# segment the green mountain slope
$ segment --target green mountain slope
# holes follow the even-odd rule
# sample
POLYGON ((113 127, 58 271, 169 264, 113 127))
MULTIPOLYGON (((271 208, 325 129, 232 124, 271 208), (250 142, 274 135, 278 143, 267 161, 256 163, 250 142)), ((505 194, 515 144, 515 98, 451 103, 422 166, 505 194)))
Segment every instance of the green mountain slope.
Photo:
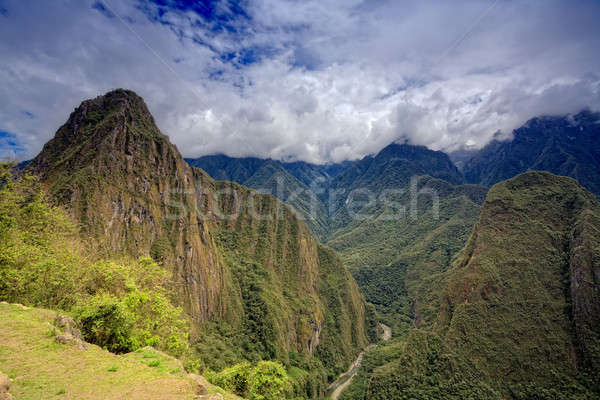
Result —
POLYGON ((253 158, 233 158, 222 155, 214 155, 185 160, 190 165, 204 170, 215 180, 233 181, 271 195, 292 206, 316 236, 321 238, 327 233, 327 214, 326 205, 318 197, 315 188, 324 187, 331 178, 331 174, 337 173, 344 168, 341 164, 319 166, 303 162, 284 163, 276 160, 253 158))
POLYGON ((490 190, 476 226, 467 244, 443 278, 445 288, 434 330, 413 330, 404 344, 404 350, 397 360, 374 370, 367 395, 367 399, 410 398, 492 398, 539 399, 572 398, 590 399, 598 396, 598 372, 600 336, 600 298, 598 291, 600 264, 600 204, 573 180, 545 173, 531 172, 498 184, 490 190))
MULTIPOLYGON (((416 146, 391 144, 377 154, 355 162, 347 162, 335 176, 321 177, 321 192, 317 193, 314 187, 307 187, 285 175, 284 169, 291 165, 267 160, 230 158, 223 156, 207 156, 196 161, 218 176, 234 180, 241 179, 252 187, 264 187, 285 202, 290 190, 299 189, 301 194, 289 203, 303 215, 309 215, 307 205, 319 200, 317 217, 308 224, 330 246, 338 252, 357 280, 368 301, 373 303, 397 335, 414 325, 430 324, 434 321, 440 297, 435 295, 436 275, 446 270, 453 255, 463 247, 475 223, 487 189, 473 185, 463 185, 464 179, 447 155, 416 146), (274 183, 277 178, 281 184, 278 194, 274 183)), ((304 163, 298 163, 308 175, 318 167, 311 169, 304 163)))
POLYGON ((595 194, 600 196, 600 123, 600 114, 584 111, 573 116, 565 117, 541 117, 530 120, 522 127, 514 131, 514 140, 506 142, 492 141, 463 166, 467 182, 490 186, 500 181, 511 178, 520 173, 530 170, 542 170, 563 176, 569 176, 577 180, 581 185, 595 194))
POLYGON ((245 360, 274 359, 299 365, 314 359, 325 366, 321 381, 343 369, 367 342, 365 305, 354 280, 330 251, 317 244, 304 223, 289 209, 271 196, 258 193, 240 185, 216 182, 201 170, 190 168, 176 149, 158 129, 142 99, 130 91, 116 90, 98 98, 86 101, 74 111, 67 122, 25 170, 39 176, 54 201, 66 207, 81 224, 84 234, 96 242, 100 255, 135 257, 149 254, 170 272, 177 292, 176 302, 182 305, 192 322, 192 340, 206 364, 218 368, 245 360), (242 199, 240 208, 237 199, 242 199))
MULTIPOLYGON (((15 399, 30 400, 57 398, 58 399, 138 399, 142 400, 191 399, 197 398, 199 392, 197 382, 187 375, 178 361, 150 348, 123 355, 116 355, 89 343, 86 350, 56 342, 53 324, 57 312, 42 309, 24 308, 18 305, 0 304, 0 337, 2 341, 0 348, 0 371, 12 378, 11 386, 9 391, 15 399)), ((238 397, 227 393, 207 383, 202 377, 198 377, 210 393, 221 393, 224 399, 237 399, 238 397)))

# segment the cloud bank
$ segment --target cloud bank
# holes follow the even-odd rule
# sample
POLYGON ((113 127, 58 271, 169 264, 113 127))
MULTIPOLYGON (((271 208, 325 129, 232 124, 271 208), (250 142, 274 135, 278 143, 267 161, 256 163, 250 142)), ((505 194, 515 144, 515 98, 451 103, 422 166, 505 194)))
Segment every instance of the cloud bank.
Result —
POLYGON ((42 1, 0 0, 0 97, 0 131, 10 132, 10 142, 19 144, 12 156, 24 159, 35 155, 81 101, 121 86, 143 95, 161 130, 189 157, 222 152, 231 156, 254 156, 321 163, 358 158, 377 151, 392 141, 403 141, 449 151, 466 146, 481 147, 499 132, 505 137, 528 119, 537 115, 574 113, 585 107, 600 109, 600 3, 591 0, 574 2, 555 1, 461 0, 454 1, 262 0, 233 1, 139 0, 68 0, 42 1))

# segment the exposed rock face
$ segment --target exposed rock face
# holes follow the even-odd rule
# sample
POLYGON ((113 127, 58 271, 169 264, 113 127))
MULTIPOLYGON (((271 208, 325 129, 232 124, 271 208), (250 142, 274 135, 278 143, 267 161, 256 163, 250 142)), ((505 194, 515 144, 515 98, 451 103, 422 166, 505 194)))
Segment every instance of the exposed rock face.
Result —
POLYGON ((257 270, 263 285, 265 323, 273 327, 270 341, 276 345, 270 355, 285 358, 290 349, 311 354, 321 338, 314 338, 314 326, 325 327, 316 336, 329 337, 328 348, 350 360, 366 343, 364 302, 354 281, 336 257, 331 258, 311 236, 307 227, 292 211, 271 196, 261 195, 242 186, 227 182, 216 182, 201 170, 189 167, 177 150, 159 130, 142 99, 133 92, 117 90, 92 100, 84 101, 26 169, 39 175, 48 188, 53 199, 66 206, 81 223, 85 232, 97 241, 100 252, 110 257, 150 255, 171 271, 181 302, 190 316, 199 323, 224 320, 234 326, 241 326, 250 317, 246 297, 249 268, 257 270), (340 280, 339 284, 324 293, 330 282, 340 280))
POLYGON ((49 186, 51 194, 61 203, 68 206, 87 232, 93 237, 99 238, 106 252, 133 255, 149 254, 153 245, 161 238, 168 238, 164 252, 165 264, 173 268, 178 281, 185 282, 186 304, 193 318, 203 321, 223 315, 225 308, 220 295, 223 288, 223 266, 209 232, 214 221, 199 224, 196 212, 197 199, 195 182, 190 168, 167 138, 159 132, 143 100, 132 92, 118 90, 82 103, 27 168, 40 175, 49 186))

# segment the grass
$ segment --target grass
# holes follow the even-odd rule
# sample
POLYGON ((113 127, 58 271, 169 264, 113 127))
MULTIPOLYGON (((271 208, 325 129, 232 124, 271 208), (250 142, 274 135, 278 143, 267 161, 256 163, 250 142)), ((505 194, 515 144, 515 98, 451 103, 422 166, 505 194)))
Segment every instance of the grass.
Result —
MULTIPOLYGON (((196 397, 195 384, 186 374, 179 361, 150 348, 120 356, 106 351, 94 345, 88 345, 88 351, 79 350, 74 346, 62 345, 56 342, 48 329, 56 314, 54 311, 31 308, 24 310, 18 306, 7 304, 0 304, 0 371, 12 378, 10 393, 18 400, 56 398, 85 400, 104 399, 138 399, 143 400, 162 399, 192 399, 196 397)), ((206 385, 210 393, 222 393, 225 399, 239 399, 207 383, 206 385)))

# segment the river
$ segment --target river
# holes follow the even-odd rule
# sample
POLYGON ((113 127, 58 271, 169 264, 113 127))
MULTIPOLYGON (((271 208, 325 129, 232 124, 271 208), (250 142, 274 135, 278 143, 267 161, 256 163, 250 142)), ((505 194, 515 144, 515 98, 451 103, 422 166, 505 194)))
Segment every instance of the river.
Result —
MULTIPOLYGON (((343 390, 347 388, 356 374, 359 370, 361 366, 365 351, 366 351, 376 346, 377 345, 371 344, 362 351, 346 372, 342 374, 328 387, 328 390, 333 390, 330 396, 330 400, 338 400, 339 397, 343 390)), ((379 323, 379 326, 382 330, 381 340, 386 341, 390 339, 392 335, 392 328, 382 323, 379 323)))

